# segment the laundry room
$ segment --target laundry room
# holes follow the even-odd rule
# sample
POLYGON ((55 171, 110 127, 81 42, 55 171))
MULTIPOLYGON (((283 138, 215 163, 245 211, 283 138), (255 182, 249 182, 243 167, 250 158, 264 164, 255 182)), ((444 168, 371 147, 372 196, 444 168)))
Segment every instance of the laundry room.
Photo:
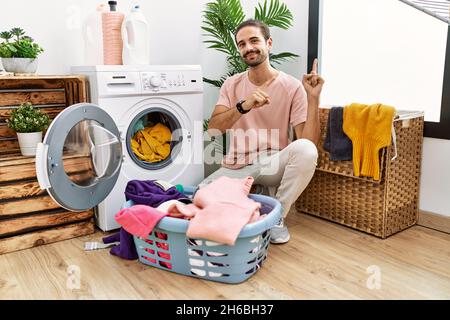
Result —
MULTIPOLYGON (((1 3, 0 15, 0 300, 168 300, 174 314, 192 315, 195 310, 211 316, 220 310, 208 309, 206 300, 229 301, 265 300, 252 315, 285 313, 278 300, 450 300, 450 120, 450 0, 379 0, 178 0, 156 1, 120 0, 15 1, 1 3), (195 300, 204 302, 198 310, 189 306, 195 300)), ((236 315, 228 307, 223 314, 236 315)))

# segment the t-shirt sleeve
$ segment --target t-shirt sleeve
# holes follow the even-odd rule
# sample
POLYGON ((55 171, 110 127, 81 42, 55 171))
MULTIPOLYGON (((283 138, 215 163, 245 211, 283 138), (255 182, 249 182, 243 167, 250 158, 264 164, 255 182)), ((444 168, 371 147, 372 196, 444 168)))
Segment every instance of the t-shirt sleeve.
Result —
POLYGON ((230 100, 230 96, 229 92, 230 88, 230 82, 228 78, 223 84, 221 88, 220 87, 219 97, 217 102, 216 105, 221 105, 231 108, 232 104, 230 100))
POLYGON ((295 92, 292 102, 292 103, 290 115, 290 125, 295 126, 306 121, 307 115, 307 109, 308 107, 306 91, 301 83, 295 92))

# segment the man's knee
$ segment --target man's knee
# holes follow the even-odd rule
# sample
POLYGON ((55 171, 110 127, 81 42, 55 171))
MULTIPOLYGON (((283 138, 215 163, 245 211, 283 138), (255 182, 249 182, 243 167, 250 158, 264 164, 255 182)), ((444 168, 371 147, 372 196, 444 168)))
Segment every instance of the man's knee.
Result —
POLYGON ((317 148, 314 143, 307 139, 299 139, 294 141, 289 145, 291 158, 292 157, 297 159, 301 159, 303 163, 303 161, 307 163, 314 164, 312 165, 317 166, 318 152, 317 148))

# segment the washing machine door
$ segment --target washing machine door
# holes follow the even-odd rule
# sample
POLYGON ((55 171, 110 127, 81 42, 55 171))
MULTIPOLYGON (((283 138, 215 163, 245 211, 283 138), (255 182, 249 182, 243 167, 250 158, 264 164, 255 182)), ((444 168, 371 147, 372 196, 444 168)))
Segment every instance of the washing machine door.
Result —
POLYGON ((46 189, 50 196, 61 206, 72 211, 83 211, 94 207, 104 200, 114 187, 119 174, 122 162, 122 147, 120 141, 119 131, 113 119, 102 109, 95 105, 83 103, 71 106, 61 112, 52 122, 48 129, 43 142, 38 145, 36 157, 36 171, 39 184, 42 189, 46 189))

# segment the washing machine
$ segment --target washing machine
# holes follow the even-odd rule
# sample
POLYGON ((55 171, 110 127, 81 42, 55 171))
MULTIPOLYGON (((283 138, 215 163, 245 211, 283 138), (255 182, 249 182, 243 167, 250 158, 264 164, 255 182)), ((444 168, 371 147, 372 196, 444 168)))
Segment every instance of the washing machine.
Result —
MULTIPOLYGON (((72 67, 72 73, 85 75, 89 83, 88 87, 91 103, 84 103, 71 106, 59 114, 50 125, 42 144, 38 145, 36 160, 36 170, 39 183, 60 206, 72 211, 83 211, 95 207, 96 223, 101 230, 107 231, 120 228, 113 216, 119 211, 125 200, 124 191, 129 180, 164 180, 171 184, 196 185, 204 179, 203 150, 203 86, 200 66, 103 66, 72 67), (164 144, 163 156, 147 157, 142 150, 148 150, 143 147, 137 151, 137 135, 142 130, 148 129, 152 141, 160 139, 152 131, 156 126, 171 134, 170 141, 164 144)), ((161 143, 157 142, 156 150, 161 150, 161 143)))

